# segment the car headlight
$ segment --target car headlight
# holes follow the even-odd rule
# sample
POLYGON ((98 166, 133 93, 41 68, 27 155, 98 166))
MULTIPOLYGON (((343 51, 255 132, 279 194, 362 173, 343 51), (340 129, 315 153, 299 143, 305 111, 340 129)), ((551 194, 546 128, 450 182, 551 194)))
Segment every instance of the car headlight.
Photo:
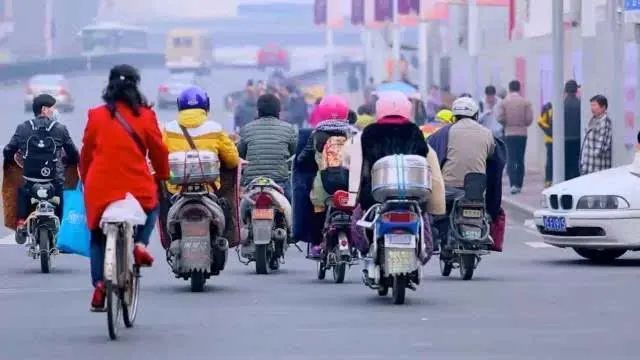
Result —
POLYGON ((541 199, 540 200, 540 205, 542 209, 548 209, 549 207, 548 200, 546 195, 542 195, 541 199))
POLYGON ((613 195, 593 195, 589 196, 584 196, 580 198, 577 205, 577 209, 590 210, 619 209, 626 209, 630 207, 628 201, 622 197, 613 195))

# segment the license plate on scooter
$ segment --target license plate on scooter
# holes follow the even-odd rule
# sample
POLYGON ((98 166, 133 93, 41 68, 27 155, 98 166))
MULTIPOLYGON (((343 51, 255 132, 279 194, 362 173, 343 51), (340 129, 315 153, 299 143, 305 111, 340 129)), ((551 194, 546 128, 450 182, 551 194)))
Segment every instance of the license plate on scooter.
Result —
POLYGON ((274 210, 272 209, 253 209, 252 212, 252 218, 258 220, 273 220, 274 218, 274 210))
POLYGON ((414 239, 414 235, 408 234, 385 234, 385 239, 389 244, 394 245, 410 245, 414 239))

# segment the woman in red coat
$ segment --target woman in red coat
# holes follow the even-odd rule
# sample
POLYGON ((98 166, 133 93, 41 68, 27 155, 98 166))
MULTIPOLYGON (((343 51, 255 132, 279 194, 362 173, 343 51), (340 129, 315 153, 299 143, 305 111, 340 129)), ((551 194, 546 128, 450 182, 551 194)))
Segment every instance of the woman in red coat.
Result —
POLYGON ((92 311, 104 311, 105 291, 103 280, 104 253, 106 240, 99 223, 103 212, 110 203, 124 199, 127 193, 132 194, 140 203, 148 216, 146 224, 136 232, 134 257, 137 264, 143 266, 152 266, 153 258, 146 248, 157 218, 158 197, 156 183, 149 169, 147 161, 148 156, 159 180, 167 180, 169 175, 168 154, 167 148, 163 143, 156 116, 138 89, 140 77, 136 69, 128 65, 118 65, 111 70, 107 87, 103 94, 104 105, 89 110, 80 159, 80 175, 84 182, 84 194, 87 213, 87 221, 91 231, 91 267, 92 281, 95 288, 91 304, 92 311), (116 119, 118 115, 128 126, 116 119))

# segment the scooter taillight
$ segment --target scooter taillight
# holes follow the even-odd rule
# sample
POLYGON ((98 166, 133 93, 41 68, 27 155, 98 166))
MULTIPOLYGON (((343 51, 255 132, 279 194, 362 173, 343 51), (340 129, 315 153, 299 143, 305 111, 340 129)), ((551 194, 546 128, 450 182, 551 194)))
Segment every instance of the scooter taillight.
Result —
POLYGON ((412 212, 388 212, 384 214, 383 213, 382 217, 385 222, 394 223, 409 223, 417 221, 417 215, 412 212))
POLYGON ((258 194, 255 200, 255 208, 258 209, 266 209, 271 207, 273 203, 273 202, 270 196, 265 193, 261 193, 259 194, 258 194))
POLYGON ((349 197, 349 193, 345 191, 339 190, 337 191, 336 191, 332 197, 333 206, 338 209, 343 210, 353 210, 351 209, 353 208, 348 205, 349 197))

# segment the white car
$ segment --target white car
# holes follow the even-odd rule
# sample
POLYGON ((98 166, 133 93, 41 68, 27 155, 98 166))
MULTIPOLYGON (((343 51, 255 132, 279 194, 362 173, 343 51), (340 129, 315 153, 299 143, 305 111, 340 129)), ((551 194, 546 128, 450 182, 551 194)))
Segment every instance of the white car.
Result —
POLYGON ((633 164, 619 167, 587 175, 555 185, 543 191, 543 209, 534 212, 535 225, 546 243, 560 248, 573 248, 580 256, 596 262, 610 262, 621 256, 627 251, 640 251, 640 153, 638 153, 633 164))

